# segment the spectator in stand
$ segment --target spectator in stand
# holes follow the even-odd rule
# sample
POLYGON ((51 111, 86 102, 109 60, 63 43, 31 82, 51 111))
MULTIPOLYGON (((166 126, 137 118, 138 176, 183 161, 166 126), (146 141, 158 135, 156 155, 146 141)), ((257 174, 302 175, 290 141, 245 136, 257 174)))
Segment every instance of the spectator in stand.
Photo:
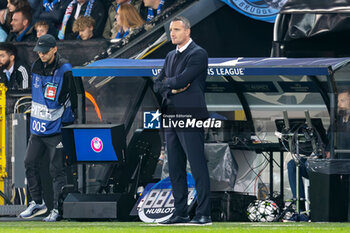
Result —
POLYGON ((130 0, 117 0, 113 2, 108 11, 107 21, 106 22, 103 33, 103 37, 107 39, 110 39, 111 37, 111 31, 114 25, 115 21, 115 17, 120 5, 120 4, 129 3, 130 3, 130 0))
POLYGON ((0 25, 6 33, 9 33, 11 28, 11 24, 13 13, 17 10, 21 8, 29 8, 30 6, 27 0, 9 0, 7 4, 7 8, 5 9, 0 10, 0 25))
POLYGON ((141 26, 145 23, 144 21, 139 14, 134 6, 130 4, 121 4, 117 12, 116 17, 115 27, 112 30, 112 35, 111 39, 121 39, 125 37, 129 34, 136 28, 141 26))
POLYGON ((34 22, 39 21, 45 21, 49 24, 49 29, 48 34, 50 34, 56 36, 59 30, 65 12, 71 0, 40 0, 40 4, 38 6, 34 11, 33 16, 34 22))
POLYGON ((117 17, 115 17, 120 4, 128 3, 134 5, 137 10, 139 11, 142 0, 141 1, 137 0, 115 0, 110 7, 108 13, 107 21, 106 22, 103 33, 103 37, 107 39, 110 39, 112 35, 112 33, 111 31, 114 26, 116 18, 117 17))
POLYGON ((77 20, 73 23, 73 32, 75 33, 79 33, 79 37, 78 39, 84 40, 95 39, 94 34, 93 36, 93 31, 95 24, 95 20, 90 16, 79 16, 77 20))
POLYGON ((35 22, 34 28, 36 32, 36 35, 37 39, 43 35, 47 34, 49 30, 49 26, 47 22, 45 21, 40 21, 36 23, 35 22))
POLYGON ((11 90, 25 89, 29 88, 30 76, 29 67, 17 57, 17 52, 16 48, 13 44, 9 43, 1 43, 0 46, 0 82, 5 84, 6 87, 11 90))
POLYGON ((31 23, 32 23, 32 18, 31 11, 30 7, 24 7, 26 8, 21 8, 15 11, 12 17, 12 19, 11 23, 12 29, 8 36, 6 40, 8 42, 22 42, 35 41, 36 39, 33 28, 34 28, 31 23))
POLYGON ((143 19, 148 22, 148 21, 152 20, 155 16, 159 15, 162 11, 170 6, 174 3, 174 0, 143 0, 143 4, 141 4, 140 10, 140 14, 143 19))
POLYGON ((104 4, 99 0, 72 0, 66 10, 64 15, 60 29, 57 37, 61 40, 75 40, 79 34, 73 32, 72 29, 74 21, 81 15, 86 16, 90 16, 95 19, 96 24, 94 28, 93 34, 97 37, 103 36, 102 34, 106 20, 106 10, 104 4))

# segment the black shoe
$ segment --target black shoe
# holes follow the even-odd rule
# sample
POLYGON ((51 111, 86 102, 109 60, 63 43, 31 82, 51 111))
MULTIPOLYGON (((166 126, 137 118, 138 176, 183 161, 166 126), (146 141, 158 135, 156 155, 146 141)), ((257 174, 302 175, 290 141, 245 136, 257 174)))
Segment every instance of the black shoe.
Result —
POLYGON ((195 216, 189 223, 189 225, 201 225, 203 226, 208 225, 212 225, 212 223, 211 216, 195 216))
POLYGON ((190 220, 189 216, 184 217, 178 216, 172 216, 172 217, 162 222, 159 222, 159 224, 164 225, 180 225, 189 223, 190 220))

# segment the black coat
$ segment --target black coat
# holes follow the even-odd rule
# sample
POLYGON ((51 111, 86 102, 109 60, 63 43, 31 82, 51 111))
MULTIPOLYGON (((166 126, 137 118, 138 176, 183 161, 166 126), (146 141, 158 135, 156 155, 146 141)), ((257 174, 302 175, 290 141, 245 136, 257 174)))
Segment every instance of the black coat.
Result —
MULTIPOLYGON (((20 42, 32 42, 36 41, 36 34, 32 25, 31 27, 25 34, 22 38, 20 42)), ((16 42, 16 37, 17 39, 18 34, 14 32, 10 32, 7 37, 6 40, 6 42, 16 42)))
POLYGON ((9 90, 30 89, 31 87, 31 77, 30 68, 24 63, 20 60, 16 58, 14 66, 14 69, 10 77, 10 81, 8 81, 6 74, 1 69, 0 74, 0 82, 5 84, 5 85, 9 90))
MULTIPOLYGON (((346 121, 348 122, 343 122, 342 118, 338 117, 337 122, 337 128, 336 139, 337 149, 350 149, 350 120, 346 121)), ((350 153, 339 153, 338 156, 340 158, 345 158, 350 159, 350 153)))
POLYGON ((184 50, 178 59, 176 69, 173 71, 173 63, 176 52, 176 50, 169 52, 165 59, 164 66, 160 74, 155 81, 154 87, 155 91, 160 93, 163 98, 162 103, 163 107, 170 107, 180 114, 189 114, 198 119, 204 119, 209 117, 206 105, 204 92, 205 90, 205 81, 207 76, 208 62, 208 55, 205 50, 193 42, 192 42, 185 51, 184 50), (190 87, 186 90, 177 94, 171 94, 171 89, 180 89, 185 87, 190 83, 190 87))

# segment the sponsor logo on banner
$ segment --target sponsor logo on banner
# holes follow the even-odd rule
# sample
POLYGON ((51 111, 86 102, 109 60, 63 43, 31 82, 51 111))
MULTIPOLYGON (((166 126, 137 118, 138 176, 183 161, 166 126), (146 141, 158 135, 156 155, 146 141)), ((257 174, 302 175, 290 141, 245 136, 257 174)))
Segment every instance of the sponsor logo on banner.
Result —
POLYGON ((161 125, 161 118, 160 118, 162 114, 161 114, 158 109, 156 112, 144 112, 143 117, 143 128, 146 129, 160 129, 161 125))
POLYGON ((220 0, 225 3, 234 9, 243 14, 254 19, 260 20, 272 23, 274 23, 276 15, 277 15, 282 7, 287 1, 288 0, 220 0))
MULTIPOLYGON (((162 180, 153 186, 148 192, 143 194, 140 199, 137 205, 138 214, 140 218, 143 222, 150 223, 156 223, 164 221, 170 218, 175 211, 174 204, 174 198, 172 194, 172 190, 170 181, 169 177, 162 180)), ((197 196, 196 191, 194 187, 194 181, 192 175, 188 173, 187 175, 188 191, 188 205, 192 206, 197 196)))
POLYGON ((97 137, 94 137, 91 141, 91 147, 93 150, 94 151, 97 153, 101 152, 103 149, 103 143, 101 139, 97 137))

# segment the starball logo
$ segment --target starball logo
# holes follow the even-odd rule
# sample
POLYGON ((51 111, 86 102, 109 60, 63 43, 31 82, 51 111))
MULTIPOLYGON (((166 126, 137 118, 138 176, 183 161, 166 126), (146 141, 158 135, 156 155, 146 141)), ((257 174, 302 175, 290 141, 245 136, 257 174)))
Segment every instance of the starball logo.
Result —
POLYGON ((101 152, 103 149, 103 144, 102 140, 98 137, 94 137, 91 141, 91 147, 93 150, 94 151, 97 153, 101 152))
POLYGON ((161 114, 159 110, 151 112, 144 112, 143 117, 144 115, 143 122, 143 129, 157 129, 164 128, 162 129, 171 128, 189 129, 202 128, 221 128, 222 122, 219 120, 213 118, 209 118, 205 120, 199 120, 194 118, 190 115, 182 114, 161 114))
POLYGON ((40 86, 39 82, 39 78, 40 77, 36 76, 35 79, 34 85, 33 83, 34 88, 39 88, 40 86))

